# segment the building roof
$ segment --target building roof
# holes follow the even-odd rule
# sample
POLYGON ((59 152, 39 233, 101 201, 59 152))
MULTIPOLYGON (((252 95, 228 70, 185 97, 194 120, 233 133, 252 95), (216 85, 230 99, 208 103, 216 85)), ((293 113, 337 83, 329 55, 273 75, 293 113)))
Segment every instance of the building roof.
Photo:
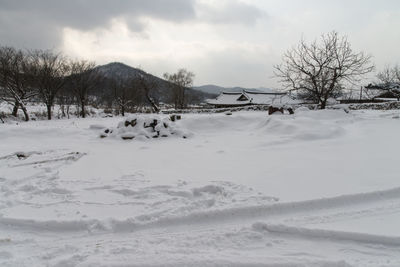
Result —
POLYGON ((241 105, 247 105, 250 103, 249 98, 248 100, 246 96, 246 100, 242 101, 237 100, 244 94, 240 93, 227 92, 223 92, 215 99, 210 99, 206 101, 210 104, 217 105, 232 105, 236 106, 236 105, 240 106, 241 105))
POLYGON ((244 90, 243 92, 234 92, 236 93, 228 92, 223 92, 215 99, 211 99, 207 101, 210 104, 220 106, 240 106, 253 104, 254 105, 280 105, 299 104, 299 102, 289 97, 286 93, 278 92, 256 92, 248 91, 244 90))

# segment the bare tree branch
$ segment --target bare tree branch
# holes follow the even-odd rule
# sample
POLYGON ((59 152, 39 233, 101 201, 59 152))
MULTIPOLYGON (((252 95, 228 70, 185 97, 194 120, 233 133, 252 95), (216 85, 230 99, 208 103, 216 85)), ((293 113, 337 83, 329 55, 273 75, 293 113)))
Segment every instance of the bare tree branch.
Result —
POLYGON ((12 115, 17 116, 18 109, 22 108, 26 121, 30 120, 26 107, 26 102, 36 95, 36 91, 32 86, 32 78, 29 72, 29 60, 25 52, 9 47, 0 47, 0 97, 2 100, 14 105, 12 115))
POLYGON ((95 67, 96 66, 94 62, 83 60, 78 60, 74 61, 69 61, 70 75, 67 80, 70 82, 72 92, 76 98, 81 110, 80 115, 84 118, 86 114, 85 108, 88 103, 88 95, 91 91, 95 89, 97 85, 101 82, 102 76, 99 72, 95 67))
POLYGON ((51 109, 54 104, 55 97, 59 91, 65 84, 66 80, 66 76, 69 70, 69 66, 66 59, 63 55, 55 53, 49 50, 45 51, 41 50, 30 51, 31 65, 30 72, 35 79, 34 82, 35 87, 38 89, 40 97, 45 104, 47 108, 47 112, 48 118, 50 121, 52 116, 51 109))
POLYGON ((331 97, 336 97, 342 92, 344 83, 358 81, 364 75, 372 71, 375 67, 371 62, 371 56, 367 55, 362 52, 358 53, 354 53, 346 37, 340 37, 337 32, 332 32, 321 36, 321 41, 315 41, 309 44, 302 40, 300 41, 299 45, 284 53, 282 64, 274 66, 275 70, 275 76, 279 78, 281 83, 288 89, 298 91, 299 96, 312 100, 320 104, 323 110, 326 106, 327 100, 331 97))
POLYGON ((185 69, 179 69, 177 73, 172 74, 166 73, 164 73, 164 78, 172 84, 172 98, 174 102, 176 110, 178 108, 184 108, 186 104, 185 93, 186 89, 192 87, 193 83, 194 73, 190 72, 185 69))

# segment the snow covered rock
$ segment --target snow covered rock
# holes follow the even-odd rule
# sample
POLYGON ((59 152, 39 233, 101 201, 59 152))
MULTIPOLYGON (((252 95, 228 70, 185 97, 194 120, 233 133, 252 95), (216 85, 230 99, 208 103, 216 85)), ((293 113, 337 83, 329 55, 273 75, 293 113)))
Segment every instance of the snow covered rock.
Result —
POLYGON ((190 137, 192 134, 185 130, 180 128, 176 123, 172 121, 170 117, 166 117, 155 115, 150 116, 140 115, 135 115, 129 117, 122 121, 118 124, 117 128, 113 129, 106 129, 101 132, 100 137, 105 138, 103 137, 112 136, 121 138, 125 140, 130 140, 136 138, 143 139, 157 138, 161 137, 163 138, 172 136, 176 136, 184 138, 190 137))

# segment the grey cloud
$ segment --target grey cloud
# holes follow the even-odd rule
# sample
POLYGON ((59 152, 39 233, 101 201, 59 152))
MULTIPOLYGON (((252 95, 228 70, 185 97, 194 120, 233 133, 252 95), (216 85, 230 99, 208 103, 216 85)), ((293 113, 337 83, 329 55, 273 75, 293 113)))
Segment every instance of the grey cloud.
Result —
POLYGON ((14 1, 16 0, 0 0, 0 6, 3 13, 8 12, 17 12, 24 13, 33 19, 46 20, 53 23, 72 27, 80 29, 88 29, 104 25, 113 17, 122 16, 130 16, 134 17, 141 16, 148 16, 173 21, 183 21, 195 17, 194 0, 153 0, 149 1, 137 0, 116 0, 112 1, 108 0, 85 0, 70 0, 66 1, 50 0, 40 0, 36 1, 24 0, 14 1))
POLYGON ((197 7, 198 13, 198 18, 202 21, 217 24, 240 24, 248 26, 254 25, 259 19, 268 17, 266 13, 255 6, 240 1, 226 0, 219 0, 217 5, 212 5, 204 3, 198 3, 197 7))
POLYGON ((233 48, 227 48, 222 51, 214 51, 209 53, 208 56, 198 60, 194 69, 194 72, 198 74, 195 81, 196 85, 206 84, 210 83, 228 87, 233 86, 253 87, 256 88, 260 86, 270 87, 276 85, 271 83, 270 78, 272 74, 272 65, 270 61, 272 57, 272 55, 251 49, 231 47, 233 48))
POLYGON ((23 13, 8 14, 4 15, 3 10, 0 10, 0 45, 16 46, 16 47, 29 49, 32 48, 56 48, 60 40, 60 34, 56 27, 43 20, 35 20, 23 13))
POLYGON ((149 17, 177 23, 190 22, 203 22, 213 24, 238 24, 251 25, 266 14, 255 7, 237 0, 222 0, 216 1, 211 4, 206 4, 198 0, 88 0, 69 0, 65 1, 57 0, 0 0, 0 39, 3 44, 27 48, 52 48, 60 46, 62 30, 65 26, 80 30, 89 31, 96 28, 108 27, 110 22, 114 18, 120 18, 124 20, 132 32, 140 32, 145 30, 146 24, 141 21, 142 17, 149 17))
POLYGON ((10 45, 36 47, 45 45, 46 48, 50 46, 57 46, 60 40, 62 27, 69 27, 81 30, 90 30, 96 28, 106 27, 109 23, 111 19, 120 17, 126 20, 132 31, 140 31, 144 29, 144 25, 138 20, 142 17, 150 17, 175 22, 181 22, 195 18, 195 0, 149 0, 145 1, 141 0, 98 0, 94 1, 76 0, 61 1, 55 0, 39 0, 35 1, 25 0, 0 0, 0 39, 10 45))

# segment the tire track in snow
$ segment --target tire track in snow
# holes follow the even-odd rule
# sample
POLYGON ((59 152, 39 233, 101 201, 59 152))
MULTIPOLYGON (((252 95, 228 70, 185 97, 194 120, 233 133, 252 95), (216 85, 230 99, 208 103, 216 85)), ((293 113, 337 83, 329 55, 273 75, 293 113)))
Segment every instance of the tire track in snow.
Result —
POLYGON ((381 235, 377 235, 362 233, 342 231, 327 230, 321 229, 312 229, 308 228, 298 227, 289 226, 281 224, 268 224, 259 222, 252 225, 253 229, 260 232, 266 231, 272 233, 276 233, 283 234, 291 236, 295 236, 308 239, 312 238, 331 239, 339 241, 351 241, 355 242, 366 243, 379 244, 389 246, 400 246, 400 237, 394 237, 381 235))
POLYGON ((184 225, 217 224, 229 223, 233 221, 245 220, 266 219, 276 216, 281 216, 296 213, 307 213, 322 210, 327 210, 344 206, 346 207, 394 199, 400 199, 400 186, 392 189, 362 193, 337 196, 337 197, 315 199, 296 202, 279 203, 267 205, 250 206, 192 213, 184 216, 178 216, 162 217, 152 221, 144 222, 133 218, 129 218, 125 220, 116 220, 112 219, 105 221, 96 220, 56 221, 57 220, 40 221, 24 219, 8 218, 0 215, 0 225, 8 227, 55 232, 81 231, 118 232, 131 232, 143 230, 171 227, 175 227, 184 225))
POLYGON ((41 164, 57 162, 64 161, 68 162, 69 161, 77 161, 81 158, 87 154, 85 153, 75 152, 71 152, 61 157, 53 159, 51 159, 36 161, 25 163, 12 165, 11 167, 17 167, 24 166, 41 164))
POLYGON ((228 223, 239 220, 251 220, 260 218, 267 219, 276 216, 282 216, 297 213, 310 213, 315 211, 326 210, 342 207, 347 207, 393 199, 400 199, 400 187, 396 187, 391 189, 354 194, 342 195, 329 198, 322 198, 303 201, 278 203, 266 205, 250 206, 244 207, 193 213, 185 216, 179 216, 162 218, 158 220, 146 223, 136 223, 132 220, 118 221, 112 221, 112 230, 119 232, 126 232, 148 229, 171 227, 186 225, 194 225, 212 223, 228 223))
MULTIPOLYGON (((273 263, 260 262, 258 263, 242 261, 217 260, 189 261, 178 262, 158 264, 142 264, 144 263, 137 264, 133 263, 128 265, 130 267, 161 267, 159 266, 168 267, 184 267, 191 266, 214 267, 350 267, 352 266, 343 261, 312 261, 302 260, 290 262, 274 262, 274 258, 269 260, 273 263)), ((110 267, 110 265, 103 265, 101 264, 95 266, 102 267, 110 267)), ((126 265, 121 265, 111 265, 115 267, 119 266, 120 267, 126 265)))

